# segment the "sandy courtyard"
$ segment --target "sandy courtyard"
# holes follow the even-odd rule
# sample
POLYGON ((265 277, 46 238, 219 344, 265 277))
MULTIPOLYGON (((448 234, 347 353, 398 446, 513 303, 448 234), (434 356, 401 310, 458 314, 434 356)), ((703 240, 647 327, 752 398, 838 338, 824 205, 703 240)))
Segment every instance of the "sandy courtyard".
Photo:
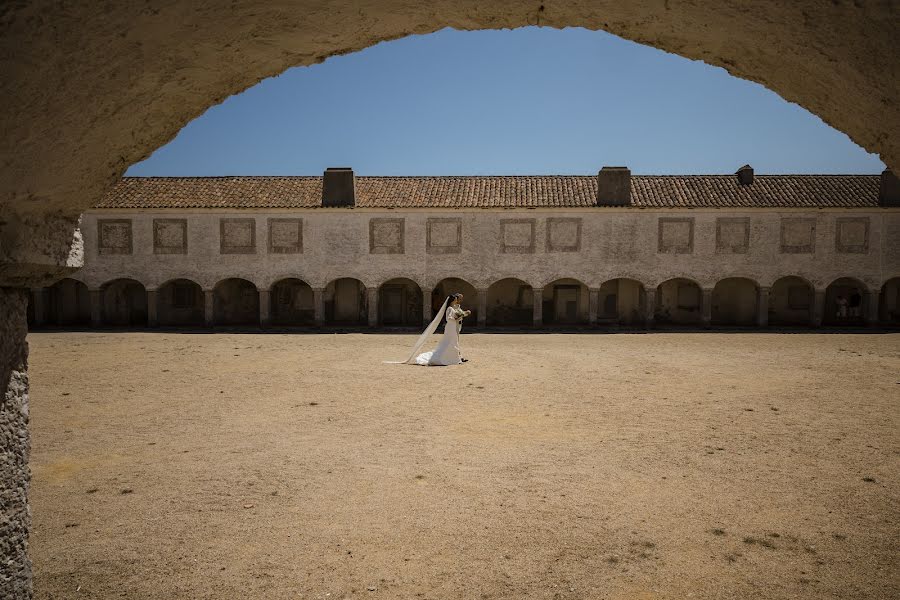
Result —
POLYGON ((438 369, 384 364, 381 360, 403 358, 413 335, 347 335, 106 333, 40 333, 29 335, 31 374, 33 555, 37 598, 227 599, 450 598, 644 599, 667 598, 900 598, 900 335, 729 334, 573 335, 463 335, 469 364, 438 369))

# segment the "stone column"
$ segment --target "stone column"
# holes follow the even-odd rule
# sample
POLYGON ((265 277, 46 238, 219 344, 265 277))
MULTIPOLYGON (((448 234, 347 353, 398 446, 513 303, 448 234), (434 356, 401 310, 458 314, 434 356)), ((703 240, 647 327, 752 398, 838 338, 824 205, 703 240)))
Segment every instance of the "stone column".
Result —
POLYGON ((543 318, 543 288, 535 288, 533 290, 533 327, 541 327, 543 324, 542 316, 543 318))
POLYGON ((477 316, 477 327, 482 328, 486 327, 487 313, 487 307, 488 289, 477 289, 477 296, 478 307, 477 316))
POLYGON ((704 328, 709 328, 711 324, 712 296, 713 290, 708 288, 702 288, 701 309, 701 323, 704 328))
POLYGON ((644 293, 645 305, 645 327, 649 329, 654 326, 655 317, 656 299, 657 291, 656 287, 651 287, 653 288, 646 289, 644 293))
POLYGON ((90 290, 89 293, 90 297, 91 319, 91 326, 96 328, 101 326, 102 322, 102 292, 99 290, 90 290))
POLYGON ((768 319, 769 297, 770 288, 761 286, 758 291, 757 311, 756 322, 757 326, 762 327, 768 327, 768 319))
POLYGON ((314 323, 316 326, 320 326, 324 325, 324 288, 313 288, 314 318, 314 323))
POLYGON ((266 327, 270 322, 270 305, 271 297, 270 290, 266 289, 267 290, 259 290, 259 320, 260 326, 266 327))
POLYGON ((26 341, 28 289, 0 287, 0 491, 0 592, 0 597, 14 599, 31 598, 31 564, 27 554, 27 539, 31 522, 28 500, 30 474, 28 464, 30 450, 28 398, 27 349, 26 341))
POLYGON ((157 302, 157 290, 147 290, 146 294, 147 296, 147 305, 148 327, 156 327, 158 323, 157 302))
POLYGON ((214 324, 214 290, 204 290, 204 321, 206 326, 211 328, 214 324))
POLYGON ((423 300, 422 311, 423 325, 427 327, 433 318, 431 303, 433 290, 430 288, 422 288, 422 295, 423 300))
POLYGON ((589 325, 593 326, 597 325, 599 308, 599 298, 600 288, 589 288, 589 325))
POLYGON ((378 290, 377 286, 372 288, 367 288, 368 320, 368 327, 378 327, 378 290))
POLYGON ((864 317, 867 326, 877 326, 879 322, 879 292, 867 292, 867 304, 865 308, 865 313, 864 317))
MULTIPOLYGON (((49 209, 33 209, 28 216, 15 213, 16 202, 21 199, 13 192, 9 194, 12 202, 3 205, 0 217, 3 238, 0 242, 0 361, 0 598, 12 600, 27 600, 32 598, 32 568, 27 552, 28 534, 31 522, 28 500, 30 477, 28 463, 30 448, 27 359, 28 349, 26 340, 27 328, 28 289, 48 286, 83 266, 84 246, 82 237, 77 229, 80 211, 56 215, 49 209)), ((94 295, 98 323, 100 314, 99 291, 94 295)), ((78 206, 79 201, 67 195, 67 202, 78 206)))
POLYGON ((46 318, 47 302, 46 304, 47 288, 36 288, 32 290, 34 305, 34 323, 37 328, 45 324, 46 318))
POLYGON ((824 314, 825 302, 825 290, 817 290, 814 291, 814 300, 811 317, 811 326, 816 327, 820 327, 822 324, 824 314))

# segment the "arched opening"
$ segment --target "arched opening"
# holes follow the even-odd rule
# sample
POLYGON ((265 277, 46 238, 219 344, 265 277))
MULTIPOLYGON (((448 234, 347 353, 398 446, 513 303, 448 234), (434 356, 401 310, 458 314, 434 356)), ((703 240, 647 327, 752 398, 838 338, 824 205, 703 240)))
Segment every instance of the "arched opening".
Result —
POLYGON ((47 301, 47 317, 48 323, 58 326, 88 326, 91 321, 91 297, 87 286, 82 282, 70 278, 66 278, 57 282, 48 288, 47 301))
POLYGON ((576 279, 568 278, 562 278, 554 281, 543 288, 542 299, 542 319, 544 324, 555 325, 564 325, 587 324, 589 320, 590 293, 586 285, 576 279))
POLYGON ((624 278, 619 278, 602 283, 600 288, 598 302, 598 322, 626 325, 635 325, 644 322, 645 292, 643 285, 635 280, 624 278))
POLYGON ((345 325, 365 325, 367 321, 367 309, 366 288, 362 282, 353 278, 341 278, 331 282, 326 286, 323 297, 326 324, 345 325))
POLYGON ((101 288, 102 306, 102 320, 104 325, 121 326, 147 326, 147 296, 145 287, 140 282, 130 279, 119 279, 107 283, 101 288))
POLYGON ((277 281, 271 288, 270 300, 271 304, 270 319, 273 324, 282 325, 310 325, 314 323, 315 313, 313 290, 309 284, 297 278, 287 278, 277 281))
POLYGON ((869 302, 866 286, 856 279, 850 278, 841 278, 834 281, 826 288, 823 318, 823 324, 830 325, 862 325, 865 321, 866 310, 869 302))
POLYGON ((881 289, 879 303, 879 319, 882 323, 896 325, 900 324, 900 277, 896 277, 885 282, 881 289))
POLYGON ((734 277, 721 280, 714 287, 711 299, 711 322, 718 325, 751 326, 756 324, 758 301, 758 285, 750 279, 734 277))
POLYGON ((407 278, 396 278, 383 283, 379 288, 379 323, 383 325, 396 326, 419 326, 423 320, 422 292, 417 283, 407 278))
POLYGON ((200 285, 193 281, 186 279, 176 279, 165 283, 157 290, 157 315, 158 323, 163 326, 202 326, 204 322, 204 294, 200 285))
POLYGON ((478 323, 478 310, 479 302, 478 293, 476 289, 473 285, 462 279, 458 278, 445 278, 436 284, 432 292, 431 299, 431 318, 434 318, 436 311, 440 309, 445 299, 452 293, 462 293, 464 297, 462 301, 462 307, 472 312, 464 321, 466 327, 473 326, 478 323))
POLYGON ((779 279, 772 285, 769 295, 769 308, 768 321, 770 325, 795 326, 805 326, 811 324, 812 314, 814 303, 814 288, 808 281, 796 276, 787 276, 779 279))
POLYGON ((657 300, 655 312, 655 321, 661 324, 688 325, 699 325, 702 321, 702 292, 700 286, 694 281, 683 278, 674 278, 660 284, 657 289, 657 300))
POLYGON ((518 326, 529 325, 533 323, 533 310, 534 296, 532 287, 523 281, 515 278, 507 278, 496 282, 488 288, 487 297, 487 324, 495 326, 518 326))
POLYGON ((219 325, 259 325, 259 294, 255 285, 249 281, 239 278, 230 278, 219 282, 214 288, 213 303, 214 324, 219 325))

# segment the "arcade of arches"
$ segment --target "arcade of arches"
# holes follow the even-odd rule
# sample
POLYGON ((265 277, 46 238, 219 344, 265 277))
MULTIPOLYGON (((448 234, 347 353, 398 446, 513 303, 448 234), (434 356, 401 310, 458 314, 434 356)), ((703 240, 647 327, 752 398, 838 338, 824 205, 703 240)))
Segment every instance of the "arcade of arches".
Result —
MULTIPOLYGON (((0 423, 4 441, 0 487, 12 491, 0 501, 0 595, 14 599, 31 597, 31 571, 27 556, 28 505, 27 350, 26 343, 27 289, 52 285, 45 297, 47 321, 78 324, 89 314, 128 323, 165 314, 165 320, 195 320, 199 313, 197 289, 187 284, 156 291, 163 300, 178 294, 178 309, 153 315, 153 300, 133 282, 118 282, 87 294, 73 282, 54 283, 82 265, 77 217, 131 165, 150 154, 211 105, 291 66, 311 64, 382 41, 444 28, 479 29, 541 25, 598 29, 728 69, 731 74, 758 82, 818 115, 895 168, 900 168, 900 144, 892 133, 900 130, 900 106, 894 100, 898 84, 896 17, 892 3, 832 2, 748 3, 743 0, 641 3, 607 0, 551 4, 452 0, 415 4, 393 0, 365 5, 338 0, 281 4, 199 2, 152 5, 83 3, 77 7, 42 1, 5 6, 2 21, 2 118, 4 169, 0 226, 0 395, 4 400, 0 423)), ((807 311, 816 319, 827 301, 824 289, 805 294, 796 280, 759 292, 758 307, 767 293, 779 294, 773 303, 793 319, 807 311)), ((680 281, 664 289, 671 318, 695 316, 696 292, 680 281)), ((543 306, 514 285, 494 291, 520 320, 528 305, 543 320, 543 306)), ((230 309, 252 305, 250 287, 236 283, 217 290, 223 319, 230 309), (224 301, 239 290, 243 299, 235 305, 224 301)), ((888 281, 877 304, 880 318, 893 321, 897 314, 897 283, 888 281)), ((567 318, 584 310, 576 290, 567 287, 561 297, 566 307, 548 315, 567 318)), ((710 290, 700 290, 700 319, 711 318, 710 290)), ((357 310, 372 319, 371 294, 358 297, 357 310)), ((352 284, 331 291, 343 298, 354 294, 352 284)), ((332 298, 314 301, 314 308, 341 305, 332 298)), ((716 314, 740 316, 744 308, 730 306, 716 314)), ((870 290, 861 311, 877 306, 870 290)), ((646 314, 654 307, 649 295, 643 299, 646 314)), ((256 300, 257 310, 267 310, 270 302, 256 300)), ((286 311, 291 316, 310 309, 294 307, 286 311)), ((215 313, 215 295, 204 313, 215 313)), ((588 302, 596 311, 599 297, 588 302)))
POLYGON ((649 288, 639 281, 623 278, 606 281, 594 289, 573 278, 558 279, 538 289, 517 278, 504 278, 480 289, 461 278, 446 278, 429 289, 408 278, 394 278, 370 288, 355 278, 337 278, 318 290, 299 278, 284 278, 273 283, 270 289, 260 289, 247 279, 227 278, 208 291, 189 279, 174 279, 153 290, 132 279, 115 279, 92 291, 82 282, 68 277, 49 287, 31 290, 28 315, 30 327, 194 327, 211 326, 364 327, 395 326, 416 328, 429 323, 449 293, 464 293, 463 304, 472 311, 469 327, 534 327, 575 326, 580 327, 723 326, 727 327, 900 325, 900 277, 886 281, 880 290, 872 290, 854 278, 839 278, 821 290, 796 275, 778 278, 771 287, 762 287, 749 278, 725 277, 709 289, 688 278, 674 278, 649 288))

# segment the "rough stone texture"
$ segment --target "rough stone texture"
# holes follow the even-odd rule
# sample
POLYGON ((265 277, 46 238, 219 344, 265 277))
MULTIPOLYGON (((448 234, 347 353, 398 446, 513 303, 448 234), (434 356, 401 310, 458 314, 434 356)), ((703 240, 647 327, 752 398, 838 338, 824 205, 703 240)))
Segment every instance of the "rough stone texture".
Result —
POLYGON ((739 0, 634 1, 578 0, 562 3, 513 1, 441 0, 424 3, 401 0, 329 0, 287 2, 220 1, 83 4, 75 7, 45 0, 26 3, 6 3, 0 13, 0 72, 4 72, 0 87, 3 170, 2 197, 6 212, 43 215, 59 209, 73 214, 98 199, 126 168, 173 138, 185 124, 216 103, 290 67, 317 63, 332 55, 355 51, 385 40, 451 27, 459 29, 510 28, 537 24, 554 27, 576 26, 598 29, 727 69, 731 74, 760 83, 817 114, 870 151, 879 152, 887 164, 900 169, 900 143, 891 136, 900 128, 900 110, 896 101, 900 50, 892 2, 800 0, 788 3, 739 0))
POLYGON ((27 291, 23 289, 0 288, 0 598, 7 600, 31 598, 31 565, 27 555, 27 541, 31 518, 27 498, 30 475, 28 460, 30 440, 28 426, 28 392, 26 322, 27 291))

